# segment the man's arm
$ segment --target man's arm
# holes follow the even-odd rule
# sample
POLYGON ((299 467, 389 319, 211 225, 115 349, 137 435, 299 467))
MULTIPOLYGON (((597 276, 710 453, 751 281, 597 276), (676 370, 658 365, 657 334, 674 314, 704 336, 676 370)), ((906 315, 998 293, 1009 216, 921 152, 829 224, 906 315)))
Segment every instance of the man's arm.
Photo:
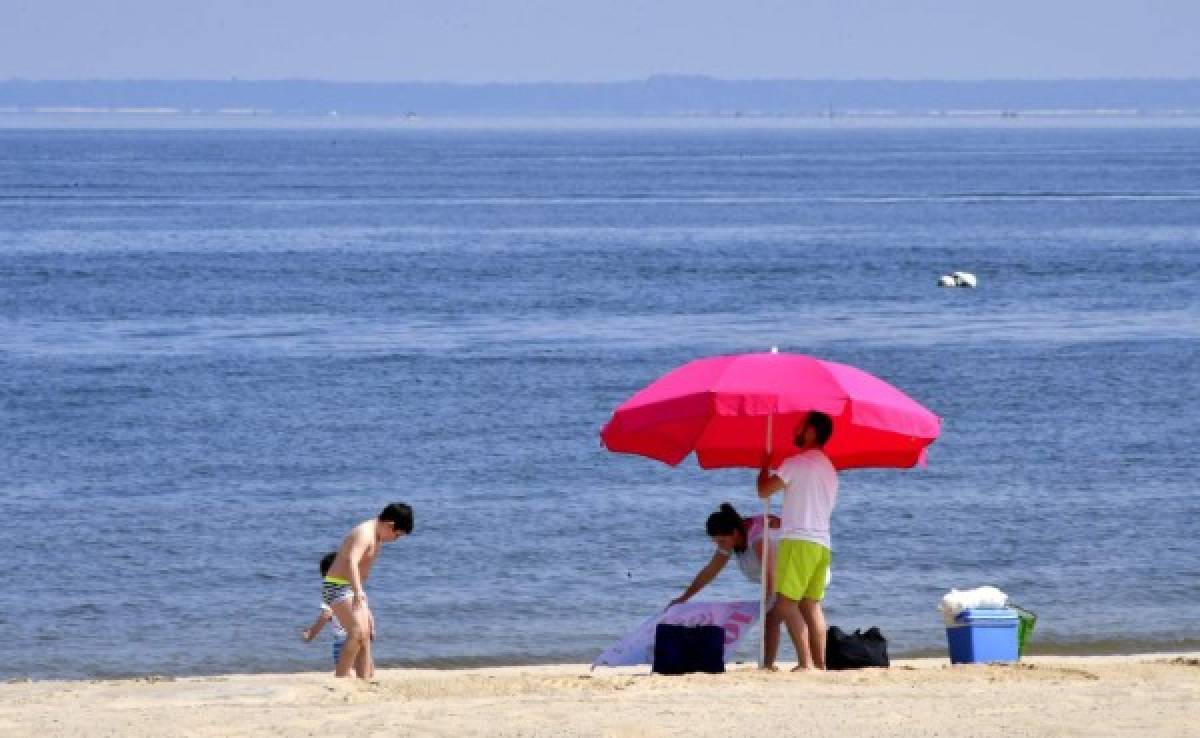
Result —
POLYGON ((758 496, 762 499, 768 498, 776 492, 787 486, 784 480, 777 475, 772 473, 770 469, 770 454, 764 454, 757 480, 757 488, 758 496))
POLYGON ((360 569, 360 560, 371 542, 369 532, 357 528, 349 537, 343 546, 344 552, 347 557, 347 569, 349 582, 354 595, 353 608, 357 610, 365 605, 365 597, 360 569))
POLYGON ((768 498, 776 492, 786 487, 785 482, 777 475, 772 473, 768 467, 764 464, 757 477, 757 486, 758 496, 763 499, 768 498))
POLYGON ((369 577, 371 569, 379 553, 379 548, 377 545, 371 555, 364 555, 361 560, 359 567, 361 580, 364 582, 369 577))

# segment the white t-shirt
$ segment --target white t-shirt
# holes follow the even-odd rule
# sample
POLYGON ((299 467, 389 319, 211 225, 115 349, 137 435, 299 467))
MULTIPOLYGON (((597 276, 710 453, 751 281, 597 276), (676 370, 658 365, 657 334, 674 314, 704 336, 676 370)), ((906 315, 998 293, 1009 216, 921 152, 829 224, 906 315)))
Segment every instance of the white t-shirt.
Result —
POLYGON ((785 483, 782 507, 782 523, 780 537, 784 539, 812 541, 831 549, 830 528, 831 515, 836 503, 838 484, 837 472, 829 458, 823 451, 812 449, 786 459, 775 474, 785 483))

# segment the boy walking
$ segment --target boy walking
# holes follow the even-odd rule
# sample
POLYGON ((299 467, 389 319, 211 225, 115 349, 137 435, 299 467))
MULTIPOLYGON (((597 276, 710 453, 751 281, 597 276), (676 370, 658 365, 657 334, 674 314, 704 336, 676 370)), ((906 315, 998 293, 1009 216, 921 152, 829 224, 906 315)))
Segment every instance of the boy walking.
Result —
POLYGON ((826 626, 821 604, 831 561, 830 519, 837 499, 838 481, 836 469, 823 449, 833 432, 833 420, 824 413, 813 411, 797 425, 793 442, 799 451, 784 461, 776 473, 771 473, 765 460, 757 480, 759 498, 768 498, 777 491, 783 490, 781 538, 775 568, 776 603, 764 620, 766 631, 764 668, 773 670, 779 644, 779 624, 785 623, 797 654, 798 664, 795 670, 825 669, 826 626))
POLYGON ((410 506, 402 502, 387 505, 377 518, 361 522, 345 537, 330 568, 323 581, 322 599, 347 632, 346 642, 336 666, 335 675, 339 677, 349 676, 352 668, 359 678, 367 679, 373 677, 374 667, 371 655, 371 639, 374 633, 374 622, 364 588, 364 584, 383 544, 392 542, 413 530, 413 514, 410 506))

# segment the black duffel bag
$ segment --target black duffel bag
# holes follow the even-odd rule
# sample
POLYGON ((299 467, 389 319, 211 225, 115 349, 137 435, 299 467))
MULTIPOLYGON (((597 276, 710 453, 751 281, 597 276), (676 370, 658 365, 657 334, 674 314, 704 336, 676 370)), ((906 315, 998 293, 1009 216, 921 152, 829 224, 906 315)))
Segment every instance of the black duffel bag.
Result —
POLYGON ((677 675, 695 672, 720 673, 725 672, 724 657, 725 630, 718 626, 689 626, 661 624, 656 626, 652 669, 656 674, 677 675))
POLYGON ((864 633, 859 630, 850 635, 836 626, 830 626, 827 632, 826 653, 826 669, 831 670, 840 670, 873 667, 888 667, 890 663, 887 651, 887 641, 877 627, 872 627, 864 633))

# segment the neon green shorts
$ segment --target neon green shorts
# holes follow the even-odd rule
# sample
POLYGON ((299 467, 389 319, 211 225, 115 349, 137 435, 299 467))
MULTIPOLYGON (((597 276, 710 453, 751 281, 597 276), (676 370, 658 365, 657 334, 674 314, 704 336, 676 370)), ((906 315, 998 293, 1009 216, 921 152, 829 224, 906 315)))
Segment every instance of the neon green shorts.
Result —
POLYGON ((831 563, 831 550, 820 544, 804 540, 785 540, 780 541, 775 569, 775 591, 789 599, 798 600, 804 599, 822 601, 831 563))

